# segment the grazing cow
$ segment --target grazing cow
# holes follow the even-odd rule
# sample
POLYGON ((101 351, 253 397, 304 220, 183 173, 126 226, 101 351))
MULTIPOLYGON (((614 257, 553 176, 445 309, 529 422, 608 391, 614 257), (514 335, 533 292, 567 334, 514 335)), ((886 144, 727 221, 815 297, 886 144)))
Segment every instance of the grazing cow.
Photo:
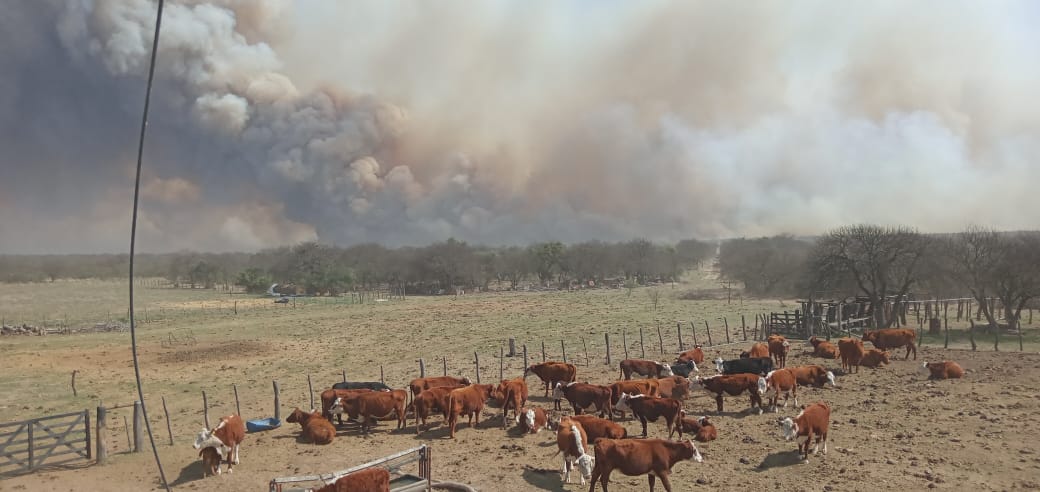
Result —
POLYGON ((436 387, 442 387, 453 386, 457 387, 472 384, 468 377, 459 378, 448 376, 442 376, 438 377, 415 378, 408 384, 413 398, 422 391, 436 387))
POLYGON ((203 429, 196 437, 194 448, 200 450, 200 455, 211 473, 221 474, 219 465, 220 459, 226 457, 227 469, 228 473, 232 472, 232 466, 239 463, 239 452, 240 444, 244 439, 246 432, 246 428, 240 416, 233 414, 221 418, 217 426, 211 430, 203 429), (217 455, 216 466, 212 465, 214 451, 217 455), (202 453, 207 449, 212 449, 212 452, 208 451, 202 453))
POLYGON ((315 492, 389 492, 390 488, 390 476, 389 471, 385 468, 376 466, 342 476, 333 483, 316 490, 315 492))
POLYGON ((798 385, 807 386, 812 386, 820 388, 827 384, 836 387, 834 373, 819 365, 807 365, 787 368, 794 376, 798 385))
MULTIPOLYGON (((408 393, 404 390, 394 390, 390 392, 378 391, 360 394, 356 398, 357 411, 361 419, 362 432, 366 435, 377 420, 386 418, 393 414, 397 419, 397 428, 400 429, 406 426, 406 420, 405 407, 408 393)), ((338 399, 334 404, 334 408, 342 404, 342 399, 338 399)))
POLYGON ((620 439, 628 437, 626 429, 621 425, 606 419, 591 415, 574 415, 569 418, 580 423, 587 436, 588 442, 594 444, 599 439, 603 438, 616 439, 620 439))
POLYGON ((677 364, 689 361, 693 361, 697 364, 702 364, 704 360, 704 354, 700 345, 694 345, 693 349, 682 352, 678 354, 676 361, 677 364))
POLYGON ((463 386, 443 386, 428 389, 423 391, 414 397, 411 405, 416 419, 416 435, 420 434, 422 426, 426 426, 426 418, 436 412, 442 413, 446 420, 448 404, 448 396, 451 391, 463 386))
POLYGON ((525 407, 521 409, 520 413, 515 420, 524 432, 533 434, 539 432, 549 424, 549 418, 547 412, 540 407, 525 407))
POLYGON ((301 425, 302 435, 305 441, 315 444, 330 444, 336 436, 336 430, 332 423, 325 419, 320 412, 306 413, 296 407, 293 412, 286 418, 286 422, 291 423, 298 423, 301 425))
POLYGON ((503 412, 502 423, 503 428, 507 428, 507 413, 510 408, 513 408, 515 418, 519 415, 519 409, 526 404, 528 396, 528 388, 526 382, 523 378, 517 378, 510 380, 503 380, 495 390, 495 398, 498 400, 503 412))
POLYGON ((698 377, 696 381, 707 391, 716 395, 717 410, 721 413, 723 409, 723 393, 733 396, 737 396, 746 391, 750 396, 751 408, 754 409, 757 405, 760 415, 763 411, 762 396, 759 392, 760 388, 759 381, 761 377, 756 374, 741 373, 743 374, 718 375, 707 378, 698 377))
POLYGON ((763 376, 774 369, 773 361, 769 357, 753 358, 745 358, 728 360, 724 360, 720 358, 715 359, 716 371, 724 375, 745 373, 752 374, 757 374, 763 376))
POLYGON ((608 491, 609 475, 616 469, 628 476, 648 475, 650 490, 653 491, 656 478, 660 478, 666 492, 672 492, 670 477, 671 469, 678 461, 691 460, 699 463, 704 460, 691 440, 673 441, 658 439, 623 440, 601 439, 594 445, 595 459, 595 466, 592 473, 592 485, 589 492, 595 492, 596 481, 599 480, 604 492, 608 491))
MULTIPOLYGON (((529 373, 535 373, 545 384, 545 397, 549 397, 549 388, 559 381, 564 383, 576 381, 576 375, 577 369, 575 365, 567 363, 555 362, 550 361, 531 365, 525 369, 524 376, 525 380, 529 373)), ((559 409, 559 404, 557 400, 555 408, 559 409)))
POLYGON ((930 371, 930 379, 958 379, 963 377, 964 371, 962 367, 957 363, 952 361, 943 361, 941 362, 932 362, 934 363, 924 362, 922 367, 930 371))
POLYGON ((332 387, 332 389, 348 390, 363 389, 368 389, 374 391, 390 391, 393 389, 381 382, 348 382, 344 381, 335 383, 332 387))
POLYGON ((619 412, 622 418, 626 416, 626 411, 615 408, 622 394, 628 394, 632 395, 643 394, 649 396, 659 396, 659 382, 655 379, 620 381, 610 384, 610 408, 608 412, 609 419, 613 420, 615 412, 619 412))
POLYGON ((665 378, 658 378, 658 391, 660 396, 681 400, 685 400, 690 394, 691 382, 687 377, 677 375, 665 378))
MULTIPOLYGON (((330 389, 323 391, 320 395, 322 415, 325 419, 331 421, 334 414, 339 424, 343 424, 342 417, 342 410, 348 406, 344 405, 339 408, 340 413, 336 413, 333 409, 333 404, 339 397, 347 401, 352 400, 362 393, 372 392, 373 390, 365 388, 360 389, 352 389, 348 390, 338 389, 330 389)), ((355 420, 357 417, 357 413, 348 413, 348 420, 355 420)))
POLYGON ((622 394, 619 399, 618 408, 623 411, 631 410, 635 418, 639 419, 642 425, 642 437, 647 438, 647 422, 655 422, 663 417, 669 433, 668 437, 670 440, 675 431, 679 431, 679 438, 682 439, 682 429, 678 424, 680 411, 682 410, 682 403, 677 399, 655 397, 651 396, 622 394))
POLYGON ((565 483, 569 483, 569 477, 573 461, 577 462, 580 475, 581 485, 585 485, 587 479, 591 478, 593 463, 593 457, 588 453, 589 443, 587 435, 580 423, 565 416, 557 426, 557 441, 558 451, 553 455, 563 453, 563 466, 561 472, 565 483))
POLYGON ((814 350, 813 355, 827 359, 834 359, 838 358, 838 348, 833 344, 828 341, 813 336, 809 340, 809 344, 813 346, 814 350))
POLYGON ((815 435, 816 440, 813 450, 814 454, 822 440, 823 446, 823 454, 827 454, 827 436, 831 409, 825 402, 817 402, 805 408, 793 419, 789 417, 781 420, 780 422, 785 440, 791 440, 801 436, 807 436, 804 446, 799 443, 799 450, 804 462, 808 463, 809 445, 815 435))
POLYGON ((883 350, 896 349, 904 347, 906 348, 905 360, 909 360, 911 351, 915 361, 917 353, 916 342, 916 333, 911 329, 881 329, 867 331, 862 335, 862 342, 871 342, 876 349, 883 350))
POLYGON ((683 432, 694 436, 694 440, 700 442, 708 442, 717 439, 717 429, 709 420, 707 416, 703 416, 695 419, 685 417, 685 410, 680 413, 680 425, 683 432))
POLYGON ((758 342, 753 344, 751 348, 747 351, 745 351, 740 354, 740 358, 757 358, 770 357, 769 344, 758 342))
POLYGON ((630 380, 633 373, 640 375, 646 378, 652 378, 672 376, 673 372, 669 365, 654 361, 639 359, 624 359, 619 364, 620 372, 619 379, 630 380))
POLYGON ((796 392, 798 383, 794 373, 789 369, 777 369, 769 373, 766 377, 759 380, 759 391, 763 396, 767 396, 770 391, 774 393, 769 402, 773 412, 778 412, 778 400, 781 392, 783 392, 785 400, 784 405, 786 409, 789 399, 793 397, 795 406, 798 406, 797 396, 796 392))
POLYGON ((574 382, 568 383, 557 382, 554 389, 553 396, 554 400, 565 399, 571 403, 573 411, 575 415, 580 415, 587 409, 594 406, 601 416, 605 416, 610 411, 611 405, 611 391, 609 387, 605 386, 574 382))
POLYGON ((841 359, 842 369, 846 374, 853 372, 858 372, 860 361, 865 353, 863 342, 858 339, 845 337, 838 340, 838 344, 839 354, 841 359))
POLYGON ((790 343, 783 336, 774 334, 769 336, 767 340, 769 354, 773 357, 776 367, 781 368, 785 367, 787 357, 790 347, 790 343))
POLYGON ((679 362, 670 366, 670 368, 674 375, 685 377, 689 377, 692 372, 700 372, 696 362, 692 360, 689 360, 684 362, 679 362))
POLYGON ((455 389, 449 393, 447 415, 450 437, 454 440, 456 427, 460 416, 468 414, 470 427, 473 428, 475 418, 478 425, 480 421, 480 414, 487 400, 492 397, 495 388, 491 385, 474 384, 464 387, 455 389))
POLYGON ((874 369, 878 368, 882 364, 888 365, 890 363, 888 353, 877 349, 871 349, 866 351, 866 352, 860 361, 860 365, 866 367, 874 369))

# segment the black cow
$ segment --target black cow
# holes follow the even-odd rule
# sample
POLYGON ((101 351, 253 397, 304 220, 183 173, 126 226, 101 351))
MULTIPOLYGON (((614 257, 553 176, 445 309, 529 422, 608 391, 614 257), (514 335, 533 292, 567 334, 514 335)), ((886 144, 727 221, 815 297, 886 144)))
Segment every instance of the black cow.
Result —
POLYGON ((333 385, 332 389, 348 390, 359 389, 369 389, 375 391, 390 391, 393 389, 381 382, 338 382, 333 385))
POLYGON ((716 371, 722 374, 738 374, 745 373, 756 374, 764 376, 773 370, 773 363, 771 358, 767 357, 761 357, 757 358, 745 358, 729 360, 724 361, 720 358, 715 359, 716 371))
POLYGON ((699 372, 695 362, 691 360, 679 363, 671 365, 670 367, 674 375, 682 376, 688 378, 691 372, 699 372))

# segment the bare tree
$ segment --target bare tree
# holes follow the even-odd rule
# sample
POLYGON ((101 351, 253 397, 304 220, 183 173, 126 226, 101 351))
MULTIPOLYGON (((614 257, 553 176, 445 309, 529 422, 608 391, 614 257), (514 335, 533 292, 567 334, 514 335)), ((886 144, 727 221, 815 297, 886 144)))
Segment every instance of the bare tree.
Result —
POLYGON ((1004 310, 1003 315, 1009 329, 1017 329, 1021 312, 1029 301, 1040 296, 1040 233, 1003 233, 973 225, 947 242, 946 252, 950 259, 950 273, 960 284, 969 289, 979 305, 979 310, 986 318, 992 330, 998 328, 997 313, 993 313, 987 300, 992 297, 999 299, 1004 310))

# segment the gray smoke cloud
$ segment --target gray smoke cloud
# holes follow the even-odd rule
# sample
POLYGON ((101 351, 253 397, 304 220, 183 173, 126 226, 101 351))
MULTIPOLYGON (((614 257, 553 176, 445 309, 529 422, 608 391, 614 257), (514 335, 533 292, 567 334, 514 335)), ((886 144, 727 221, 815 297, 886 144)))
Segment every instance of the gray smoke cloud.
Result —
MULTIPOLYGON (((335 243, 421 244, 452 237, 491 245, 556 240, 749 236, 779 233, 816 234, 849 222, 907 224, 928 231, 952 231, 974 222, 1001 228, 1036 228, 1040 209, 1031 205, 1040 171, 1040 102, 1029 95, 1040 83, 1039 9, 1032 1, 839 4, 804 2, 747 5, 728 2, 442 2, 437 3, 193 0, 166 4, 142 188, 141 243, 144 250, 248 250, 315 239, 335 243)), ((156 5, 149 0, 16 2, 0 20, 0 173, 0 252, 86 252, 126 250, 135 146, 156 5)))

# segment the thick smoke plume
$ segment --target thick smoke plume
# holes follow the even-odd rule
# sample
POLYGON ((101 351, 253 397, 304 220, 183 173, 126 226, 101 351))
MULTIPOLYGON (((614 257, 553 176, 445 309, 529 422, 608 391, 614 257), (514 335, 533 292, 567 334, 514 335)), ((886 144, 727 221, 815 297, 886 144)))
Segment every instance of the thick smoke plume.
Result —
MULTIPOLYGON (((731 2, 319 2, 192 0, 168 4, 163 25, 143 184, 142 243, 145 250, 242 250, 316 239, 338 243, 421 244, 450 237, 491 244, 560 240, 749 236, 779 233, 814 234, 847 222, 902 223, 928 231, 951 231, 974 222, 1000 228, 1036 228, 1040 209, 1032 204, 1040 171, 1040 101, 1031 94, 1040 85, 1039 10, 1033 2, 816 3, 735 4, 731 2)), ((0 239, 3 253, 125 251, 136 134, 155 7, 151 0, 50 1, 14 2, 0 19, 0 239)))

